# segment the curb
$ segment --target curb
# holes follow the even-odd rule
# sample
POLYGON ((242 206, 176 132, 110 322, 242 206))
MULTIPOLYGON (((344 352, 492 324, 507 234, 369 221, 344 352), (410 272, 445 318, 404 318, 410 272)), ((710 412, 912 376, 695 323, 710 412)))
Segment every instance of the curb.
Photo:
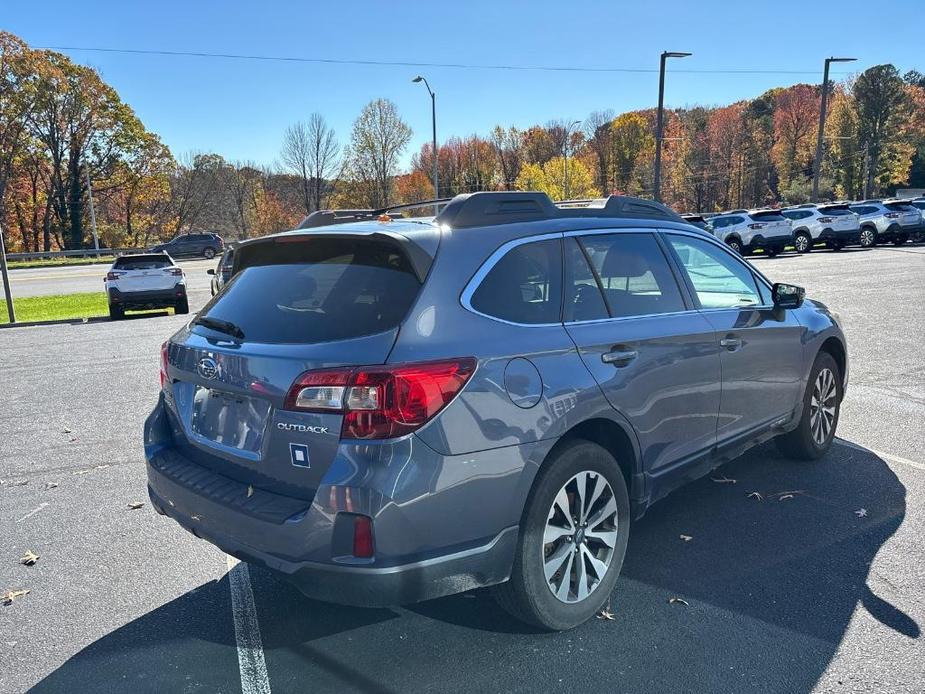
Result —
POLYGON ((65 324, 78 325, 92 323, 109 322, 111 318, 103 316, 97 317, 80 318, 62 319, 58 319, 43 321, 22 322, 10 323, 0 323, 0 329, 7 329, 25 327, 50 326, 53 325, 67 325, 65 324))

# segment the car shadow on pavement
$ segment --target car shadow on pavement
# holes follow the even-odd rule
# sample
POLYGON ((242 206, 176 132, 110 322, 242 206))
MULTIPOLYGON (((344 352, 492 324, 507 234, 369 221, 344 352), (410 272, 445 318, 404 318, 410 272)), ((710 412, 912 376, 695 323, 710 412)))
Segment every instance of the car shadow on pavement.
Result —
MULTIPOLYGON (((919 638, 921 627, 890 600, 867 586, 871 561, 905 518, 905 489, 884 461, 869 451, 838 445, 821 461, 806 464, 783 459, 767 444, 669 496, 634 524, 624 568, 612 598, 609 619, 594 619, 570 633, 544 634, 512 621, 484 590, 394 609, 368 610, 342 607, 309 600, 265 569, 249 568, 272 691, 530 691, 556 689, 563 691, 810 691, 830 663, 856 611, 862 609, 902 637, 919 638)), ((227 577, 175 599, 109 634, 82 650, 35 687, 35 691, 236 691, 240 685, 227 577)))

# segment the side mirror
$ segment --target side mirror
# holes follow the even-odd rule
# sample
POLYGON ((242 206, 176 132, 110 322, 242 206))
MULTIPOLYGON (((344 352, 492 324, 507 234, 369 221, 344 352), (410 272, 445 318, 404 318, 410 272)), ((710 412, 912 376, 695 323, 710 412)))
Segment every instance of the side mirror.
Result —
POLYGON ((805 296, 805 289, 800 286, 782 283, 775 283, 772 288, 772 295, 774 306, 778 308, 789 309, 799 308, 802 304, 805 296))
POLYGON ((207 271, 208 276, 209 275, 213 275, 213 277, 216 273, 214 268, 209 268, 207 271))

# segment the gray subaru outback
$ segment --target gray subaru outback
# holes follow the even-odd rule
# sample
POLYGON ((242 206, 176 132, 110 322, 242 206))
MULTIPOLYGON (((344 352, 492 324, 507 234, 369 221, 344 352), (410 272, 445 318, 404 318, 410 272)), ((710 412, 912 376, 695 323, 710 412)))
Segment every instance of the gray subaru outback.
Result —
POLYGON ((621 569, 632 523, 668 492, 772 437, 788 455, 808 460, 820 458, 832 444, 847 379, 846 344, 837 317, 794 285, 772 284, 735 253, 656 202, 621 197, 557 205, 540 193, 478 193, 454 197, 433 220, 354 215, 348 221, 246 241, 236 250, 232 280, 196 317, 163 345, 159 402, 145 424, 144 439, 150 497, 156 510, 230 554, 281 573, 311 597, 352 605, 387 607, 492 585, 501 605, 523 621, 554 631, 574 627, 596 613, 610 596, 621 569))

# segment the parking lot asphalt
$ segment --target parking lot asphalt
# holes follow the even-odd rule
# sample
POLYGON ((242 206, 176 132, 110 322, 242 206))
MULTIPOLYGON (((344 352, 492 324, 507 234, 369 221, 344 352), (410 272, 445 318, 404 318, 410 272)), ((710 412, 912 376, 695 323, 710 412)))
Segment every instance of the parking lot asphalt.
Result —
POLYGON ((925 534, 925 326, 920 309, 925 293, 925 247, 755 258, 753 263, 772 280, 796 282, 841 314, 849 343, 852 374, 838 432, 842 439, 822 461, 809 464, 782 459, 771 444, 754 450, 656 504, 633 528, 626 560, 612 603, 613 620, 598 619, 565 634, 539 634, 509 619, 483 591, 392 609, 353 609, 311 601, 260 567, 230 566, 226 555, 154 513, 149 504, 131 511, 129 502, 146 500, 140 428, 157 395, 158 345, 187 319, 181 316, 140 317, 120 322, 0 330, 0 592, 19 587, 32 591, 0 610, 0 692, 302 692, 513 691, 921 692, 925 667, 923 538, 925 534), (33 567, 18 564, 27 549, 41 556, 33 567), (241 600, 251 595, 256 609, 242 613, 241 600))
MULTIPOLYGON (((16 298, 96 291, 103 292, 103 280, 112 262, 98 264, 18 269, 11 269, 9 272, 12 296, 16 298)), ((210 290, 210 277, 206 271, 216 266, 218 260, 177 260, 186 273, 189 294, 205 292, 206 297, 210 290)))

